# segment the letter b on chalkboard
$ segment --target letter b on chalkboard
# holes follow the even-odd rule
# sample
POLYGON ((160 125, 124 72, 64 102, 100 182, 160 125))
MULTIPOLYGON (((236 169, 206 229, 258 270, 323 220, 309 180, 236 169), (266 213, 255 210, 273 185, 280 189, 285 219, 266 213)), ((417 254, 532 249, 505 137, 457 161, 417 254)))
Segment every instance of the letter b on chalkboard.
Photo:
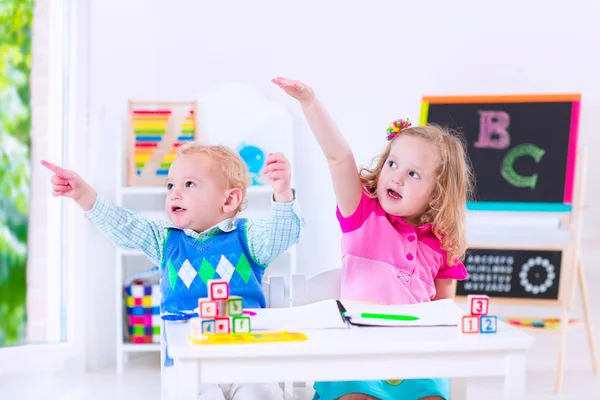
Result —
POLYGON ((488 148, 503 149, 509 146, 510 142, 510 136, 507 129, 510 124, 510 118, 509 114, 503 111, 479 111, 480 119, 480 128, 478 141, 473 145, 478 148, 488 148))

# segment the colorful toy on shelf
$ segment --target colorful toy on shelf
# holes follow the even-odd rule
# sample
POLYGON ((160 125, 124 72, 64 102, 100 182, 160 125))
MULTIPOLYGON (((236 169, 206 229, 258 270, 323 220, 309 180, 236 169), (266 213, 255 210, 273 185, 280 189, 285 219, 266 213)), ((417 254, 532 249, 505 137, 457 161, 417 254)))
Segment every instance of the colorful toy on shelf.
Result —
POLYGON ((251 326, 250 317, 244 314, 242 298, 237 296, 231 296, 228 282, 220 279, 214 279, 207 282, 209 298, 203 298, 198 300, 199 318, 192 319, 191 330, 192 336, 197 336, 211 334, 251 333, 251 326))
POLYGON ((161 324, 160 317, 160 290, 159 285, 154 285, 141 282, 136 282, 125 287, 125 298, 129 339, 131 343, 139 344, 160 343, 160 328, 161 324))
POLYGON ((129 144, 128 177, 127 186, 144 185, 159 185, 164 184, 170 166, 176 156, 177 148, 187 142, 198 139, 196 124, 197 105, 195 101, 183 102, 167 102, 135 101, 131 100, 129 104, 130 123, 131 127, 129 144))
POLYGON ((461 326, 462 332, 466 334, 487 333, 497 333, 497 316, 488 316, 489 308, 489 297, 486 295, 469 295, 467 298, 467 303, 469 307, 469 314, 463 316, 461 326))

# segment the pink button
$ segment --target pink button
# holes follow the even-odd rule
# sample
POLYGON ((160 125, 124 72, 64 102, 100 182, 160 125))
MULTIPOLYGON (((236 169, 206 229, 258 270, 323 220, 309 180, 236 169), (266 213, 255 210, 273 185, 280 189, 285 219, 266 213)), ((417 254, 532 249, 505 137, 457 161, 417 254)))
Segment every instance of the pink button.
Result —
POLYGON ((409 261, 412 260, 413 260, 413 255, 410 253, 409 252, 406 256, 406 257, 409 261))
POLYGON ((409 235, 411 236, 407 236, 409 237, 407 238, 409 242, 412 242, 417 238, 413 235, 409 235))

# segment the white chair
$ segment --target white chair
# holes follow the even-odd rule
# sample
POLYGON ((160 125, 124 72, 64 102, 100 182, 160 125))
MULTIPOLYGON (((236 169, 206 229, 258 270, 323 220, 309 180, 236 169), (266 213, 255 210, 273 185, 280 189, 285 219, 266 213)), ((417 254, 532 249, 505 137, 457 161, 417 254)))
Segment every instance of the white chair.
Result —
MULTIPOLYGON (((269 276, 267 280, 263 281, 262 287, 266 302, 266 307, 271 308, 282 308, 290 306, 289 298, 286 294, 285 289, 285 280, 283 276, 274 276, 269 276)), ((160 356, 161 378, 161 400, 174 400, 174 396, 170 394, 174 392, 175 381, 173 371, 166 372, 166 368, 164 367, 165 351, 162 341, 164 332, 161 332, 161 352, 160 356)), ((289 382, 282 384, 282 388, 288 397, 293 395, 293 384, 289 382)))
MULTIPOLYGON (((290 303, 292 307, 305 305, 320 301, 331 299, 340 299, 341 295, 341 268, 324 271, 308 279, 302 274, 293 274, 291 281, 290 303)), ((451 400, 466 400, 466 379, 462 378, 453 378, 451 381, 451 400)), ((314 382, 304 382, 306 389, 311 388, 314 382)))

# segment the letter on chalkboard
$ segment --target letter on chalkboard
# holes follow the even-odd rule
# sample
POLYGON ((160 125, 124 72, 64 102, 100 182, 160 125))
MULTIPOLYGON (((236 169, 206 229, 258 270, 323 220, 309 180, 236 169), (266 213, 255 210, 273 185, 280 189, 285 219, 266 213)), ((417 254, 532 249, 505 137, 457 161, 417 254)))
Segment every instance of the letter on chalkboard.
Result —
POLYGON ((520 176, 514 169, 514 163, 519 157, 530 156, 538 163, 540 162, 545 152, 544 150, 533 144, 522 144, 510 150, 505 157, 502 164, 501 174, 506 180, 508 182, 514 186, 519 187, 531 187, 532 191, 535 187, 537 182, 538 174, 534 174, 530 176, 520 176))
POLYGON ((478 148, 484 148, 503 149, 508 147, 510 143, 510 136, 507 130, 510 123, 510 117, 505 111, 479 111, 480 119, 480 129, 478 141, 473 145, 478 148))

